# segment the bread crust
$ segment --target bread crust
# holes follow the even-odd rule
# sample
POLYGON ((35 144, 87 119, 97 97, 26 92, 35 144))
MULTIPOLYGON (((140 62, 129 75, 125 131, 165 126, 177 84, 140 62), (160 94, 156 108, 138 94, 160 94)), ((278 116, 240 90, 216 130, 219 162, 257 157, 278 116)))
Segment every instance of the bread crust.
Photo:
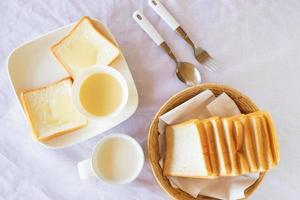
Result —
POLYGON ((93 23, 92 19, 91 19, 87 16, 83 16, 79 21, 72 29, 69 33, 58 42, 52 46, 50 48, 51 51, 58 63, 68 72, 70 76, 74 78, 75 77, 75 73, 73 73, 72 68, 62 61, 62 60, 59 55, 56 51, 56 48, 61 45, 62 45, 63 42, 73 34, 81 24, 83 21, 87 21, 96 32, 102 37, 110 43, 117 49, 119 53, 118 54, 108 65, 112 64, 119 56, 120 58, 120 51, 117 45, 109 39, 107 38, 103 35, 101 33, 95 26, 93 23))
MULTIPOLYGON (((24 92, 21 92, 20 96, 22 107, 23 105, 23 110, 29 123, 29 126, 34 140, 38 141, 38 136, 36 132, 35 131, 34 125, 32 124, 34 124, 31 118, 30 117, 28 110, 28 107, 24 98, 24 96, 25 92, 30 92, 28 91, 26 91, 24 92)), ((32 89, 31 91, 33 91, 32 89)))
POLYGON ((280 159, 279 150, 279 145, 278 140, 276 135, 275 126, 271 117, 270 113, 266 112, 264 112, 264 116, 267 122, 267 126, 270 140, 271 145, 271 149, 275 165, 277 165, 278 164, 280 159))
POLYGON ((262 137, 263 135, 264 150, 265 158, 267 162, 267 168, 269 169, 274 167, 275 166, 275 162, 272 153, 269 135, 268 130, 266 119, 265 120, 264 116, 261 116, 259 119, 261 125, 262 137))
POLYGON ((228 118, 223 118, 222 121, 226 142, 228 145, 228 149, 231 166, 231 173, 227 175, 239 175, 240 172, 239 171, 237 160, 237 153, 239 146, 243 145, 242 144, 241 139, 242 141, 242 131, 240 134, 236 135, 234 135, 233 130, 233 123, 232 119, 228 118), (235 136, 237 137, 234 137, 235 136))
POLYGON ((268 169, 267 162, 266 158, 265 157, 266 151, 265 153, 264 144, 263 135, 261 125, 261 123, 258 116, 254 116, 252 114, 249 118, 251 123, 253 137, 254 139, 254 144, 257 160, 258 165, 258 169, 261 171, 265 171, 268 169))
POLYGON ((163 174, 167 176, 189 177, 194 178, 207 178, 209 179, 214 178, 216 177, 212 176, 212 171, 210 163, 208 144, 205 128, 204 127, 202 123, 201 125, 199 119, 193 119, 176 125, 166 127, 165 135, 166 137, 166 152, 164 160, 163 174), (205 164, 206 171, 208 172, 208 176, 199 176, 192 174, 189 175, 188 173, 183 174, 174 172, 171 169, 171 164, 173 157, 173 146, 174 138, 172 132, 174 128, 184 126, 188 124, 194 124, 196 127, 198 131, 198 138, 202 149, 202 153, 205 164))
POLYGON ((28 93, 34 92, 38 92, 47 88, 52 87, 60 83, 65 81, 69 81, 71 84, 73 80, 72 77, 67 77, 62 79, 41 87, 33 89, 26 90, 21 92, 20 97, 24 112, 29 123, 30 128, 32 133, 33 138, 37 141, 43 142, 54 138, 64 134, 67 133, 68 133, 81 128, 87 125, 88 121, 86 119, 86 122, 80 126, 65 130, 57 132, 52 135, 47 137, 39 138, 38 134, 34 126, 34 122, 30 115, 28 106, 25 99, 24 95, 28 93))
POLYGON ((238 163, 241 174, 245 174, 250 172, 250 169, 247 161, 243 153, 239 152, 237 152, 238 163))
POLYGON ((198 131, 200 143, 201 144, 202 152, 204 158, 206 171, 208 172, 208 176, 211 176, 212 174, 212 168, 210 162, 209 150, 207 136, 205 129, 202 123, 198 120, 196 121, 195 121, 198 131))
POLYGON ((40 138, 36 138, 38 139, 38 141, 42 142, 50 140, 58 137, 65 134, 78 130, 86 126, 87 124, 87 120, 86 123, 76 127, 73 127, 73 128, 61 131, 58 132, 47 137, 40 138))
POLYGON ((175 175, 171 173, 171 161, 173 158, 173 149, 171 148, 173 145, 174 137, 173 139, 173 134, 169 133, 172 131, 172 127, 168 126, 166 128, 165 135, 166 147, 166 151, 164 159, 163 174, 169 176, 175 175))
POLYGON ((258 169, 257 159, 255 150, 253 142, 254 140, 252 133, 251 135, 251 130, 248 118, 247 116, 243 116, 240 120, 241 123, 243 127, 243 144, 242 148, 237 151, 239 151, 243 152, 248 162, 250 169, 251 172, 256 172, 258 169))
POLYGON ((209 156, 212 172, 212 176, 219 176, 219 165, 217 151, 216 147, 214 134, 213 132, 213 128, 210 122, 211 121, 206 120, 202 121, 202 122, 205 128, 206 136, 207 134, 208 148, 209 156))
MULTIPOLYGON (((224 131, 222 123, 220 118, 218 117, 213 117, 209 119, 212 124, 214 128, 215 139, 216 138, 218 137, 220 142, 219 145, 220 145, 220 149, 224 162, 225 171, 224 173, 226 174, 222 174, 221 170, 221 166, 219 166, 221 176, 225 176, 231 173, 231 165, 229 155, 228 145, 225 139, 224 131)), ((219 162, 220 164, 220 160, 219 158, 219 162)), ((216 143, 218 142, 217 140, 216 143)))

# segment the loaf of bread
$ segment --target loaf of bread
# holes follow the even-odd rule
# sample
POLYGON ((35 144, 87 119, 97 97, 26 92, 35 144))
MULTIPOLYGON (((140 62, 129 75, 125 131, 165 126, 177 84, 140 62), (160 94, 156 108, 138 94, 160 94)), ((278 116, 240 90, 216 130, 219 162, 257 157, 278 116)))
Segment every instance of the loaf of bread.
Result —
POLYGON ((25 91, 21 93, 21 100, 26 114, 32 130, 34 138, 39 141, 45 141, 58 136, 72 131, 81 128, 87 124, 87 119, 78 112, 74 106, 72 101, 71 92, 72 78, 66 78, 41 88, 25 91))
POLYGON ((97 28, 93 25, 93 21, 88 17, 83 17, 75 26, 69 34, 56 44, 52 46, 51 50, 54 55, 59 63, 63 66, 72 77, 74 77, 83 70, 88 67, 96 65, 109 65, 119 56, 120 52, 116 46, 97 30, 97 28))
POLYGON ((203 120, 191 120, 177 125, 167 126, 166 131, 166 153, 164 161, 164 167, 163 171, 164 175, 169 176, 189 177, 198 178, 213 178, 219 176, 237 176, 253 172, 262 172, 270 169, 277 165, 279 161, 279 148, 274 126, 269 113, 260 111, 246 115, 239 115, 231 117, 222 118, 218 117, 213 117, 203 120))

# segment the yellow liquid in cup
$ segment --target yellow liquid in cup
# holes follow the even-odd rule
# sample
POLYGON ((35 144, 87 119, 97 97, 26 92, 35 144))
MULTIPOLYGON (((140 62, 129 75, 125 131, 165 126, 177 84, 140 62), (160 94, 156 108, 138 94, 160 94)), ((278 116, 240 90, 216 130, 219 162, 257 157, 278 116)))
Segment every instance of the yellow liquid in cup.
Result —
POLYGON ((122 100, 122 89, 119 83, 115 78, 108 74, 104 73, 96 73, 87 78, 82 84, 80 91, 80 101, 85 110, 90 113, 96 116, 104 116, 109 114, 113 112, 117 109, 120 104, 122 100))

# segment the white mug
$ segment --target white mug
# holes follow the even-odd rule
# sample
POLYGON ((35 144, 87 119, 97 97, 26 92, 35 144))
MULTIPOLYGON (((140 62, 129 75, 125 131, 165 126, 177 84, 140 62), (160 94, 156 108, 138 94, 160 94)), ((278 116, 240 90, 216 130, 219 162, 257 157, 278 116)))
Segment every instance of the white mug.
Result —
POLYGON ((101 66, 96 66, 90 67, 82 72, 75 78, 72 88, 72 96, 73 102, 78 111, 89 119, 94 120, 103 120, 110 119, 114 117, 120 113, 125 107, 127 103, 128 99, 128 86, 126 81, 120 72, 113 68, 108 66, 100 65, 101 66), (122 96, 121 94, 122 98, 121 101, 117 108, 112 112, 106 115, 102 116, 98 116, 94 115, 86 110, 82 105, 80 99, 80 90, 82 85, 86 79, 93 75, 98 73, 102 73, 107 74, 114 78, 119 84, 121 88, 122 96))
POLYGON ((138 176, 142 169, 144 164, 144 154, 142 149, 138 142, 130 136, 122 134, 111 134, 101 139, 97 144, 93 152, 91 159, 85 160, 78 163, 78 170, 80 179, 84 180, 88 179, 92 177, 96 177, 106 183, 111 184, 123 184, 128 183, 134 180, 138 176), (112 169, 116 168, 119 170, 114 171, 112 169), (100 165, 106 165, 105 168, 100 165), (108 172, 107 174, 107 170, 112 170, 108 172), (118 143, 115 142, 119 139, 118 143), (104 163, 108 161, 110 163, 104 163))

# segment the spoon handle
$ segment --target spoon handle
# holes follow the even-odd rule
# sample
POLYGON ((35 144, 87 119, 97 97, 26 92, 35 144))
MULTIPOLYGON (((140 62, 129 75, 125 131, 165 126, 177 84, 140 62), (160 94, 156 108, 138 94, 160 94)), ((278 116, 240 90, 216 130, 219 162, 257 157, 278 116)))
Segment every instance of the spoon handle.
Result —
POLYGON ((148 34, 151 39, 167 53, 170 57, 172 59, 176 62, 177 62, 177 60, 170 48, 167 44, 162 37, 153 26, 147 18, 143 15, 141 11, 135 11, 133 14, 133 18, 144 31, 148 34))
POLYGON ((132 16, 133 18, 138 24, 148 35, 158 46, 164 42, 164 39, 162 37, 153 26, 150 22, 143 14, 141 11, 135 11, 132 16))

